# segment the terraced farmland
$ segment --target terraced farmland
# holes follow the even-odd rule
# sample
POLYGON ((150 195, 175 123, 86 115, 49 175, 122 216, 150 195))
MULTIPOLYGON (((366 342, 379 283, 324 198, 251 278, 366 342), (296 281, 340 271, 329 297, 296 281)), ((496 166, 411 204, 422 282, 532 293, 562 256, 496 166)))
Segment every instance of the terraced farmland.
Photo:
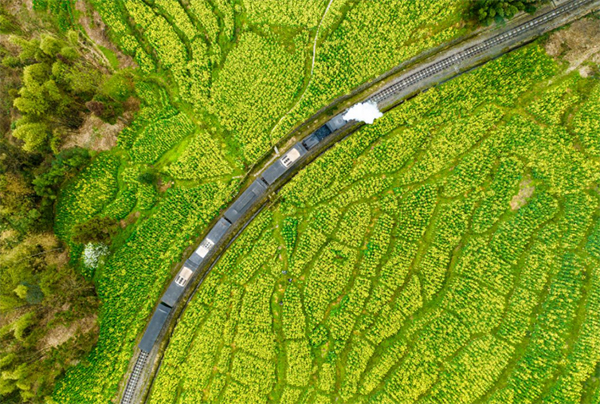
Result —
POLYGON ((336 402, 381 403, 597 403, 600 397, 598 370, 600 359, 600 230, 598 214, 600 82, 594 77, 585 78, 549 57, 537 42, 416 97, 337 145, 295 177, 229 249, 199 289, 173 334, 150 397, 150 403, 332 403, 336 402))
POLYGON ((236 195, 243 177, 253 165, 295 126, 336 97, 422 51, 469 31, 462 20, 467 2, 463 0, 443 0, 434 4, 404 5, 395 2, 313 1, 307 6, 258 1, 200 0, 180 1, 90 1, 101 16, 111 39, 137 62, 136 95, 142 102, 133 122, 118 135, 117 147, 102 153, 80 176, 72 180, 61 192, 56 209, 56 232, 70 245, 72 261, 79 264, 85 247, 71 242, 72 227, 95 216, 109 216, 127 227, 119 234, 104 265, 98 268, 82 268, 85 275, 94 280, 102 303, 99 341, 87 360, 74 366, 58 384, 53 398, 60 403, 104 403, 116 396, 134 347, 165 284, 184 251, 218 213, 219 209, 236 195), (158 188, 142 181, 146 177, 161 176, 158 188))

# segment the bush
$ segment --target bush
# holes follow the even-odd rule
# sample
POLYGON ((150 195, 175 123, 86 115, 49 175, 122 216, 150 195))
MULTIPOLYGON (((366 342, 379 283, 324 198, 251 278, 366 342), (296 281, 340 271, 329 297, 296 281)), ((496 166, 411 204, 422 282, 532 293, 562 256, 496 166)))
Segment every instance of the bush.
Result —
POLYGON ((525 11, 529 13, 533 13, 538 5, 549 1, 547 0, 475 0, 472 6, 471 13, 477 20, 486 25, 488 25, 495 21, 500 21, 512 18, 518 11, 525 11))
POLYGON ((109 217, 101 217, 97 216, 92 218, 85 222, 75 225, 72 230, 72 242, 79 244, 87 244, 89 243, 109 245, 113 237, 117 234, 118 228, 118 223, 116 220, 109 217))

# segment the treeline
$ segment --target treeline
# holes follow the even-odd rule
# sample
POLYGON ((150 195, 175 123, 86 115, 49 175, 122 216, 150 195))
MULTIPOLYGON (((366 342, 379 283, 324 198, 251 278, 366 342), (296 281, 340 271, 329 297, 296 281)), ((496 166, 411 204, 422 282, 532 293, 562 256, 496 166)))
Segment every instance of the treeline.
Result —
POLYGON ((107 75, 102 73, 78 52, 79 33, 75 31, 68 31, 66 41, 49 34, 43 34, 39 37, 28 40, 20 36, 12 35, 9 40, 18 50, 11 53, 6 50, 2 63, 5 67, 17 69, 22 75, 21 88, 16 92, 12 92, 14 99, 13 103, 21 117, 14 121, 13 136, 23 141, 23 148, 28 151, 47 152, 49 147, 56 155, 68 133, 80 127, 86 113, 92 112, 105 121, 114 123, 124 110, 124 104, 131 94, 132 90, 131 78, 125 73, 107 75))
POLYGON ((547 2, 550 0, 475 0, 471 7, 471 13, 480 23, 488 25, 495 21, 498 22, 511 18, 520 11, 524 11, 529 13, 533 13, 539 5, 547 2))
POLYGON ((79 148, 64 149, 65 140, 74 134, 91 113, 113 124, 126 109, 126 101, 133 95, 133 77, 129 71, 112 72, 89 54, 94 51, 81 33, 68 29, 72 9, 68 8, 69 1, 34 1, 34 12, 29 12, 23 3, 18 13, 12 0, 0 0, 0 367, 0 403, 42 403, 52 393, 56 379, 71 365, 81 361, 95 344, 98 332, 97 313, 99 302, 92 283, 86 280, 69 261, 69 252, 65 244, 54 235, 54 205, 62 186, 84 168, 93 157, 94 152, 79 148), (49 13, 60 3, 58 18, 49 13))

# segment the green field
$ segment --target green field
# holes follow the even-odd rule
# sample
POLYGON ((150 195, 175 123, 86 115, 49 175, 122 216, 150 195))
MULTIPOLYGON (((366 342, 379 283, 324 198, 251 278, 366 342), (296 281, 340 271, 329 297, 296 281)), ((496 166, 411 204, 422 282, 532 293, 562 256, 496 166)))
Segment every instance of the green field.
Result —
POLYGON ((207 227, 219 210, 237 194, 244 175, 289 131, 332 100, 420 52, 466 33, 469 29, 462 20, 467 2, 463 0, 443 0, 434 4, 402 5, 390 0, 378 2, 332 1, 326 14, 327 1, 311 1, 306 4, 270 1, 191 0, 179 2, 162 0, 91 1, 107 26, 110 38, 137 62, 136 95, 142 103, 132 123, 119 133, 117 146, 101 154, 61 191, 56 208, 56 233, 69 244, 72 262, 79 263, 83 274, 94 281, 101 301, 99 342, 86 360, 71 368, 55 389, 54 398, 57 403, 105 403, 116 396, 137 342, 159 297, 182 258, 182 253, 207 227), (113 242, 107 261, 96 269, 81 265, 84 246, 71 242, 74 226, 101 215, 120 220, 123 227, 113 242), (162 186, 154 187, 141 180, 146 174, 160 177, 162 186), (313 45, 317 51, 313 66, 313 45))
POLYGON ((583 78, 547 56, 542 46, 534 43, 416 97, 337 145, 295 177, 281 192, 277 201, 261 213, 228 250, 200 288, 174 331, 151 395, 150 403, 440 403, 598 403, 600 399, 600 238, 598 185, 600 178, 600 84, 597 78, 583 78))

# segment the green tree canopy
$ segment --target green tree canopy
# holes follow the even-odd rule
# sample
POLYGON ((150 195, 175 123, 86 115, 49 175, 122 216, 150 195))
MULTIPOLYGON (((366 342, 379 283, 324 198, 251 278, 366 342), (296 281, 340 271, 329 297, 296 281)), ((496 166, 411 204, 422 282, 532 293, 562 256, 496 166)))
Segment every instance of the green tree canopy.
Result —
POLYGON ((114 219, 107 217, 93 217, 87 221, 74 226, 72 232, 72 238, 73 242, 81 244, 94 243, 110 244, 112 237, 114 237, 118 229, 118 222, 114 219))
POLYGON ((537 5, 547 2, 549 0, 474 0, 472 7, 472 14, 482 23, 488 25, 493 22, 511 18, 520 11, 526 11, 530 13, 534 12, 537 5))

